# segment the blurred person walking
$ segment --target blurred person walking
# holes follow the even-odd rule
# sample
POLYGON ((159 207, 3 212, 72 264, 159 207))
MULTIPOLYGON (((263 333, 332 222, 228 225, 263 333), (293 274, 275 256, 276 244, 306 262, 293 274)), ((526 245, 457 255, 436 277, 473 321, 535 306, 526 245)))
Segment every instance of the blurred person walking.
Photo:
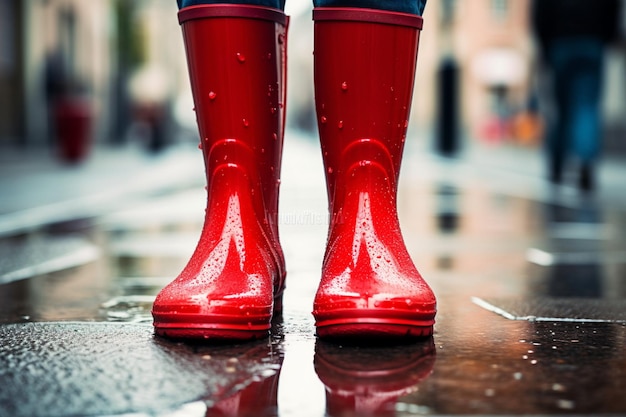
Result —
MULTIPOLYGON (((169 337, 229 340, 246 340, 267 336, 272 318, 281 315, 286 272, 283 253, 278 236, 278 198, 285 116, 287 18, 282 0, 215 1, 179 0, 179 13, 206 171, 208 196, 205 222, 197 248, 181 274, 158 294, 152 309, 156 334, 169 337)), ((316 108, 329 202, 330 223, 321 280, 314 302, 313 310, 318 336, 381 339, 427 336, 432 334, 436 305, 435 296, 414 265, 402 239, 396 208, 397 186, 410 109, 424 0, 315 0, 314 5, 314 75, 316 108)))
POLYGON ((551 94, 555 109, 554 119, 547 130, 546 145, 548 160, 549 179, 554 183, 561 183, 567 162, 571 154, 578 160, 579 166, 578 187, 586 191, 594 188, 594 170, 601 149, 602 129, 601 104, 604 59, 606 48, 619 34, 620 0, 604 0, 593 2, 585 0, 534 0, 532 7, 532 24, 537 37, 540 50, 540 56, 551 77, 551 94))

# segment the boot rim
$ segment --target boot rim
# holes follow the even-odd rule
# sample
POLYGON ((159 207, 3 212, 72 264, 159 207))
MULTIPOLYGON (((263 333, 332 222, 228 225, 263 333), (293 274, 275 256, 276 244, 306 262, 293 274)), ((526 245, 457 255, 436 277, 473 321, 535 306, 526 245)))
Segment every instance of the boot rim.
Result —
POLYGON ((406 13, 374 9, 341 7, 318 7, 313 9, 313 21, 350 21, 376 23, 386 24, 409 27, 421 30, 423 26, 423 20, 422 16, 406 13))
POLYGON ((203 5, 197 5, 191 6, 181 9, 178 13, 179 25, 192 20, 211 18, 222 18, 226 17, 237 18, 244 18, 271 21, 286 27, 287 21, 287 17, 282 10, 267 7, 251 5, 227 4, 207 4, 203 5))

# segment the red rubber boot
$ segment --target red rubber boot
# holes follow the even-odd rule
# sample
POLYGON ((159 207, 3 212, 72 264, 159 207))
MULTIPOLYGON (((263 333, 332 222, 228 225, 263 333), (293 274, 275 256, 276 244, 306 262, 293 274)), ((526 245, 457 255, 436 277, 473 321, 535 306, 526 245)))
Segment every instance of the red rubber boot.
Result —
POLYGON ((314 303, 317 334, 321 337, 369 338, 426 336, 432 334, 436 307, 436 298, 412 262, 401 235, 396 206, 397 185, 412 95, 421 17, 407 14, 366 9, 334 8, 316 8, 314 12, 314 67, 316 108, 325 168, 331 218, 327 246, 322 269, 322 278, 314 303))
POLYGON ((277 228, 277 207, 284 118, 284 67, 287 18, 282 11, 254 6, 218 4, 186 7, 179 12, 179 20, 182 26, 188 64, 206 171, 208 196, 205 222, 198 245, 187 265, 177 278, 159 293, 152 306, 156 334, 176 338, 194 338, 240 340, 260 338, 268 335, 272 316, 282 309, 285 269, 277 228))

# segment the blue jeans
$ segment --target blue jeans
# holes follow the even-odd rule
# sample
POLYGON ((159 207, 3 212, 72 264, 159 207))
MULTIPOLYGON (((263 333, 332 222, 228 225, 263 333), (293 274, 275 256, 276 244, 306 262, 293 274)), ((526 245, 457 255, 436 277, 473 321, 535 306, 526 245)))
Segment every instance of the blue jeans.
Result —
MULTIPOLYGON (((314 7, 350 7, 369 8, 393 11, 422 15, 427 0, 313 0, 314 7)), ((281 9, 284 9, 285 0, 177 0, 179 8, 197 4, 229 3, 234 4, 244 4, 257 5, 281 9)), ((297 2, 303 0, 293 0, 297 2)))
POLYGON ((570 151, 584 163, 592 162, 597 156, 600 150, 601 130, 601 115, 600 111, 604 47, 601 39, 587 38, 566 38, 554 40, 547 52, 548 61, 553 72, 554 97, 557 110, 556 120, 548 135, 548 151, 556 164, 560 164, 570 151))

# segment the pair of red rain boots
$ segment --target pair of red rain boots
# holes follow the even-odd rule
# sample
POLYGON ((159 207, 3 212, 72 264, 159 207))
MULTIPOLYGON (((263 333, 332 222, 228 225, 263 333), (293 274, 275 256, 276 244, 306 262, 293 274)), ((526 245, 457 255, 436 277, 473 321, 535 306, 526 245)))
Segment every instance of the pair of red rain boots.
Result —
MULTIPOLYGON (((205 222, 197 248, 181 274, 158 294, 152 310, 156 334, 169 337, 241 340, 267 336, 273 316, 281 314, 285 277, 285 264, 278 236, 278 197, 285 114, 286 52, 287 17, 279 10, 253 6, 219 4, 187 7, 178 12, 183 32, 207 178, 208 199, 205 222)), ((426 336, 432 334, 436 304, 434 295, 413 264, 402 239, 396 209, 397 185, 412 95, 421 17, 377 10, 344 8, 316 8, 314 12, 315 30, 315 96, 329 201, 330 225, 321 281, 314 303, 317 334, 321 337, 377 338, 426 336)))

